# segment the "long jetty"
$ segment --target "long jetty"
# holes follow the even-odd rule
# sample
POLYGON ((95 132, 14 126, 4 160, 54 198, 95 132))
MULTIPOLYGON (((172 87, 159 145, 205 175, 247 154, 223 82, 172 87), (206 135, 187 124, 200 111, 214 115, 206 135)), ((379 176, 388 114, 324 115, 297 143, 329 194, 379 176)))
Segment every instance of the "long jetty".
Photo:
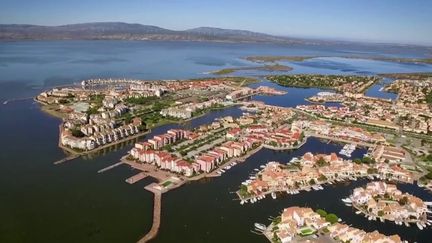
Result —
POLYGON ((114 168, 118 166, 123 164, 123 162, 121 161, 119 162, 114 164, 106 167, 102 169, 101 169, 96 173, 102 173, 114 168))
POLYGON ((126 180, 127 183, 132 184, 133 184, 145 178, 146 176, 147 178, 147 174, 143 172, 141 172, 127 179, 126 180))
POLYGON ((153 223, 151 228, 149 232, 142 238, 137 242, 139 243, 143 243, 147 242, 156 237, 157 234, 160 226, 161 210, 161 203, 162 195, 161 191, 155 189, 152 187, 156 184, 153 183, 149 185, 144 188, 154 193, 154 200, 153 219, 153 223))

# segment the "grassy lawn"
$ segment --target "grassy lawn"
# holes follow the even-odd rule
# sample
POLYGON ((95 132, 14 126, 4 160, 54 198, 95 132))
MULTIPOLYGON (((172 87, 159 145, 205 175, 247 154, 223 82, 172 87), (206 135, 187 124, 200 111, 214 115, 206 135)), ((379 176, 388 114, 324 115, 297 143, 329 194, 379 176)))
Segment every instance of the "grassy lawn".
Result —
POLYGON ((162 183, 163 188, 164 187, 167 187, 171 185, 173 183, 170 181, 166 181, 162 183))
POLYGON ((308 227, 306 227, 301 229, 300 230, 300 235, 304 236, 308 236, 313 234, 315 231, 312 229, 308 227))

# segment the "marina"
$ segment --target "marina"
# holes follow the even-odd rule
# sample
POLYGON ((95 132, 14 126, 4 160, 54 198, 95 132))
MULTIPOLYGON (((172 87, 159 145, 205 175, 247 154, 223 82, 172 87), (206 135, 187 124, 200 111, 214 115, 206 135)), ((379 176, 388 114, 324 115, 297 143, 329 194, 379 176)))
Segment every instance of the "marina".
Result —
MULTIPOLYGON (((59 166, 52 166, 52 162, 64 156, 63 152, 57 148, 58 126, 59 121, 41 112, 38 105, 28 100, 20 102, 12 102, 2 106, 0 123, 5 136, 2 169, 2 180, 12 194, 1 202, 7 210, 2 211, 2 217, 9 222, 23 222, 27 233, 23 236, 22 229, 13 224, 3 231, 0 237, 4 242, 13 242, 17 237, 27 242, 38 241, 57 241, 71 232, 75 232, 65 242, 94 242, 112 239, 121 242, 134 242, 150 231, 153 224, 153 195, 142 188, 142 183, 149 183, 153 179, 148 177, 130 186, 122 181, 138 173, 125 166, 119 166, 102 176, 96 175, 97 171, 118 162, 132 145, 101 151, 90 157, 81 157, 59 166), (25 153, 15 150, 12 145, 20 144, 29 150, 25 153), (18 132, 11 124, 28 123, 18 132), (44 186, 45 190, 35 190, 29 185, 44 186), (29 200, 39 207, 28 207, 29 200), (21 208, 25 208, 26 214, 18 214, 21 208), (20 170, 12 169, 20 163, 20 170), (57 198, 48 202, 46 198, 57 198), (57 223, 66 217, 67 221, 57 223), (34 219, 43 219, 42 223, 34 219), (47 213, 41 215, 41 210, 47 213)), ((227 192, 236 188, 270 160, 288 162, 294 157, 299 157, 307 151, 320 153, 339 152, 343 147, 332 143, 322 143, 311 137, 300 150, 277 152, 264 148, 225 172, 223 176, 208 179, 174 190, 164 197, 159 232, 152 242, 173 242, 179 238, 193 243, 197 238, 206 242, 263 242, 262 238, 249 232, 256 222, 265 222, 270 215, 275 215, 287 206, 306 205, 310 202, 316 202, 319 208, 328 209, 346 220, 348 224, 371 231, 376 229, 387 234, 400 233, 402 238, 414 242, 429 242, 430 228, 421 230, 414 224, 401 231, 400 226, 389 222, 371 221, 355 213, 337 199, 347 196, 354 187, 362 185, 364 180, 360 179, 351 183, 330 181, 325 186, 325 190, 310 189, 298 196, 292 188, 289 198, 287 191, 279 192, 276 200, 260 200, 259 211, 256 204, 247 204, 240 206, 234 195, 227 192), (235 227, 221 227, 229 222, 235 227), (249 216, 240 218, 238 212, 249 216), (338 200, 321 200, 324 198, 334 198, 338 200), (199 196, 200 200, 188 200, 199 196), (223 229, 226 234, 219 234, 223 229)), ((103 73, 108 65, 75 63, 73 68, 63 68, 68 62, 108 58, 104 53, 108 50, 125 61, 108 66, 113 72, 125 77, 138 76, 144 66, 149 66, 147 78, 158 79, 170 79, 198 77, 201 72, 217 69, 217 66, 200 65, 196 62, 226 62, 240 56, 253 55, 249 50, 287 54, 301 52, 301 48, 293 47, 271 49, 263 45, 246 44, 240 48, 231 48, 225 44, 198 43, 195 55, 185 54, 184 50, 191 47, 188 43, 142 42, 117 42, 98 41, 96 45, 89 41, 63 42, 49 42, 41 41, 36 44, 26 43, 5 43, 10 50, 24 56, 35 56, 34 50, 43 51, 49 57, 56 57, 60 51, 66 62, 29 63, 26 72, 21 72, 19 65, 11 64, 3 69, 14 70, 20 78, 42 84, 52 76, 65 76, 57 82, 66 82, 70 79, 78 80, 90 73, 103 73), (163 68, 154 65, 142 56, 148 53, 169 60, 163 68), (216 57, 211 59, 197 60, 195 56, 206 56, 209 52, 216 57), (75 57, 69 52, 77 47, 83 53, 75 57), (47 74, 37 75, 42 67, 47 74), (134 55, 124 55, 123 50, 134 55), (171 69, 179 72, 165 72, 171 69), (178 71, 177 66, 185 67, 178 71), (166 52, 166 48, 170 48, 171 52, 166 52)), ((288 92, 288 96, 260 96, 253 99, 286 106, 294 106, 305 103, 304 99, 317 93, 320 89, 284 88, 288 92)), ((310 64, 315 66, 307 68, 297 65, 295 72, 323 71, 322 63, 312 60, 310 64)), ((353 73, 365 71, 376 72, 383 70, 365 61, 363 66, 355 66, 353 73)), ((235 108, 226 112, 215 112, 204 118, 210 123, 214 117, 239 114, 235 108)), ((425 191, 403 184, 402 187, 417 194, 428 201, 432 201, 425 191)), ((323 55, 337 53, 339 48, 325 47, 323 55)), ((390 71, 403 71, 412 68, 401 64, 390 71)), ((172 125, 152 129, 153 134, 159 134, 172 125)), ((344 67, 337 63, 332 73, 341 72, 344 67)), ((1 89, 2 96, 14 95, 9 90, 1 89)), ((363 155, 356 149, 350 157, 357 158, 363 155)), ((198 126, 195 121, 184 124, 190 127, 198 126)), ((36 95, 41 90, 29 90, 36 95)), ((2 72, 7 76, 12 72, 2 72)), ((426 70, 425 66, 416 68, 426 70)))
POLYGON ((340 154, 345 156, 349 158, 355 149, 356 149, 356 145, 354 144, 348 144, 344 145, 344 146, 339 153, 340 154))

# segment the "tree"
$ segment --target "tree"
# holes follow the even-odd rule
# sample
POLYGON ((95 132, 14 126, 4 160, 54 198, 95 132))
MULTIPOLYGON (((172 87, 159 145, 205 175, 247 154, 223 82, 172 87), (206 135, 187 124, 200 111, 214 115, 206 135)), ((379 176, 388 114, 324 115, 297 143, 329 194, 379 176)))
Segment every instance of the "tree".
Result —
POLYGON ((71 129, 71 132, 74 137, 76 137, 81 138, 85 136, 85 135, 81 130, 77 129, 71 129))
POLYGON ((362 162, 366 164, 371 164, 375 163, 375 160, 374 159, 367 156, 365 156, 364 158, 363 156, 362 162))
POLYGON ((57 102, 59 102, 59 104, 66 104, 70 102, 66 99, 61 99, 57 102))
POLYGON ((129 124, 132 122, 132 118, 133 119, 131 114, 130 113, 126 113, 124 117, 124 120, 125 124, 129 124))
POLYGON ((328 178, 324 175, 322 173, 318 179, 320 181, 326 181, 327 179, 328 178))
POLYGON ((331 214, 327 214, 325 217, 326 221, 332 224, 336 223, 337 221, 338 223, 339 217, 338 219, 337 215, 330 213, 331 214))
POLYGON ((399 200, 399 204, 402 205, 406 205, 408 202, 408 198, 409 197, 405 196, 403 197, 399 200))
POLYGON ((316 213, 320 215, 322 217, 326 217, 327 213, 326 211, 322 209, 318 209, 317 211, 316 209, 316 213))
POLYGON ((326 164, 327 166, 327 163, 323 157, 320 157, 317 162, 317 165, 321 167, 325 166, 326 164))

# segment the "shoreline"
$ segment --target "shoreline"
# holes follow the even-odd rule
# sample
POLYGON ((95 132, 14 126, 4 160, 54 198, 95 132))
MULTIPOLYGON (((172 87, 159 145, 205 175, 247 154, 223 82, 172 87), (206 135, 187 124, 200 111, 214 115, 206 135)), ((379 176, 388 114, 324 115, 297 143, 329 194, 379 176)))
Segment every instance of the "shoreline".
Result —
MULTIPOLYGON (((351 202, 351 207, 354 208, 362 213, 360 214, 364 214, 365 218, 371 217, 375 218, 380 219, 381 222, 385 222, 385 220, 386 220, 393 223, 397 225, 395 220, 386 219, 386 218, 376 215, 369 213, 357 205, 351 202)), ((409 223, 415 224, 419 222, 425 223, 423 222, 428 221, 423 219, 424 220, 415 219, 417 220, 412 219, 414 220, 408 220, 403 221, 404 225, 406 223, 411 224, 409 223)), ((349 206, 345 204, 346 206, 350 207, 350 206, 349 206)), ((410 225, 411 226, 406 226, 408 227, 412 226, 410 225)))
MULTIPOLYGON (((86 155, 91 154, 118 144, 139 138, 146 135, 150 133, 152 128, 157 128, 165 125, 186 123, 209 114, 214 111, 224 110, 224 109, 242 105, 243 104, 235 104, 237 103, 218 108, 209 109, 208 112, 183 120, 175 121, 177 120, 170 120, 167 122, 162 122, 158 123, 147 130, 139 133, 119 140, 114 142, 108 143, 91 150, 85 151, 77 151, 69 147, 65 146, 61 144, 61 139, 60 135, 62 130, 62 125, 63 121, 59 126, 59 136, 58 147, 70 155, 66 157, 61 159, 54 162, 54 164, 60 164, 73 159, 86 155)), ((36 102, 40 104, 39 109, 43 112, 51 116, 62 120, 65 118, 54 111, 51 111, 45 108, 48 104, 44 102, 37 99, 37 97, 31 98, 36 102)))

